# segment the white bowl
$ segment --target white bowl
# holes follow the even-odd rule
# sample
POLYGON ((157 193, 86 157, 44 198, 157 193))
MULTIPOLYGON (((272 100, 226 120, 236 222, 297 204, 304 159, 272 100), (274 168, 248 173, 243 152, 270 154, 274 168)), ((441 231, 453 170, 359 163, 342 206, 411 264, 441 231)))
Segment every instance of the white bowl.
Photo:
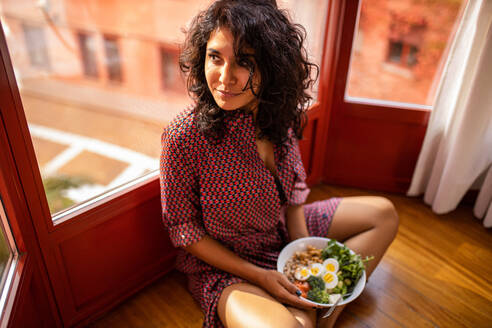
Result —
MULTIPOLYGON (((307 250, 307 246, 309 245, 319 249, 325 248, 327 244, 330 239, 321 237, 306 237, 304 238, 296 239, 284 247, 280 253, 277 262, 277 271, 282 273, 286 262, 298 251, 303 251, 307 250)), ((352 301, 358 297, 364 289, 366 280, 366 273, 364 269, 361 277, 360 277, 353 290, 351 295, 344 300, 341 300, 338 304, 338 306, 346 304, 352 301)), ((306 301, 310 302, 318 306, 323 307, 330 307, 334 304, 324 304, 311 301, 306 299, 306 301)), ((349 251, 353 254, 355 253, 352 250, 349 251)), ((342 245, 341 243, 337 242, 337 244, 342 245)))

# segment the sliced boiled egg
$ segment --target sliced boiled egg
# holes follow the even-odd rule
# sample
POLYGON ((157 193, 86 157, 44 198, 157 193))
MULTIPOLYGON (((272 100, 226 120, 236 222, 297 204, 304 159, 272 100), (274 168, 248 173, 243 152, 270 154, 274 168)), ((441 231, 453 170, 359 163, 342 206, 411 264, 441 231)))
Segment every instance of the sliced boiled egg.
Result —
POLYGON ((300 281, 304 281, 308 279, 311 274, 309 269, 306 267, 302 267, 298 269, 297 269, 294 275, 296 279, 300 281))
POLYGON ((326 272, 328 272, 337 273, 337 272, 339 268, 339 264, 337 260, 333 258, 327 258, 323 263, 323 267, 326 272))
POLYGON ((331 272, 326 272, 322 277, 322 278, 325 283, 325 288, 328 289, 332 289, 336 287, 338 283, 338 278, 336 274, 331 272))
POLYGON ((312 263, 310 267, 310 271, 311 275, 317 277, 321 277, 324 272, 325 272, 323 269, 323 265, 319 263, 312 263))

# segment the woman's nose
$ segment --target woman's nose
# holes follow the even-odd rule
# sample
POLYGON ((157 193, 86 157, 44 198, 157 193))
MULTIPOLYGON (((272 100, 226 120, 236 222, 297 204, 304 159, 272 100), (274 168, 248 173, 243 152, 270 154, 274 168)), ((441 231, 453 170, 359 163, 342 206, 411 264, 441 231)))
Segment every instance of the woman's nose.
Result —
POLYGON ((233 68, 230 64, 225 64, 222 68, 219 80, 222 84, 226 85, 229 84, 233 84, 235 81, 235 76, 233 68))

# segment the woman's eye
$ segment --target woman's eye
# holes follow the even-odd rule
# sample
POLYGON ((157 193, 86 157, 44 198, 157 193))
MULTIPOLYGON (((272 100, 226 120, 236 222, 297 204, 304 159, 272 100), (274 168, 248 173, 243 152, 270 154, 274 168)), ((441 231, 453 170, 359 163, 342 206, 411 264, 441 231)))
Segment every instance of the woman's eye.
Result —
POLYGON ((239 60, 238 64, 242 67, 249 68, 252 66, 250 61, 246 59, 241 59, 243 60, 239 60))
POLYGON ((211 60, 214 61, 216 61, 220 58, 216 55, 214 54, 210 54, 208 55, 211 60))

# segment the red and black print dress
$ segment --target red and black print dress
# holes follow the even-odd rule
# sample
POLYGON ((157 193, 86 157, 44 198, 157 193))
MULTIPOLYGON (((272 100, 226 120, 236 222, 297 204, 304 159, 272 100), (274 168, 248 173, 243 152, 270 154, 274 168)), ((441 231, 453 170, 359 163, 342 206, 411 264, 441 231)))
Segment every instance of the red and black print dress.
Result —
MULTIPOLYGON (((162 151, 160 165, 161 199, 164 223, 168 230, 171 240, 176 247, 183 247, 198 241, 207 234, 246 260, 264 268, 275 269, 279 252, 286 245, 288 238, 285 222, 285 210, 288 205, 304 204, 309 191, 305 183, 306 176, 301 159, 297 139, 291 134, 291 143, 287 143, 286 152, 281 156, 281 147, 273 146, 278 177, 278 181, 265 166, 257 151, 255 131, 252 114, 239 110, 228 112, 225 122, 225 134, 220 143, 210 142, 198 129, 191 108, 180 114, 165 130, 162 136, 162 151)), ((199 303, 205 315, 204 327, 222 327, 217 311, 218 298, 225 287, 245 280, 208 265, 180 248, 176 267, 187 275, 191 293, 199 303)), ((305 216, 310 236, 326 236, 334 213, 340 198, 326 200, 304 205, 305 216)))

